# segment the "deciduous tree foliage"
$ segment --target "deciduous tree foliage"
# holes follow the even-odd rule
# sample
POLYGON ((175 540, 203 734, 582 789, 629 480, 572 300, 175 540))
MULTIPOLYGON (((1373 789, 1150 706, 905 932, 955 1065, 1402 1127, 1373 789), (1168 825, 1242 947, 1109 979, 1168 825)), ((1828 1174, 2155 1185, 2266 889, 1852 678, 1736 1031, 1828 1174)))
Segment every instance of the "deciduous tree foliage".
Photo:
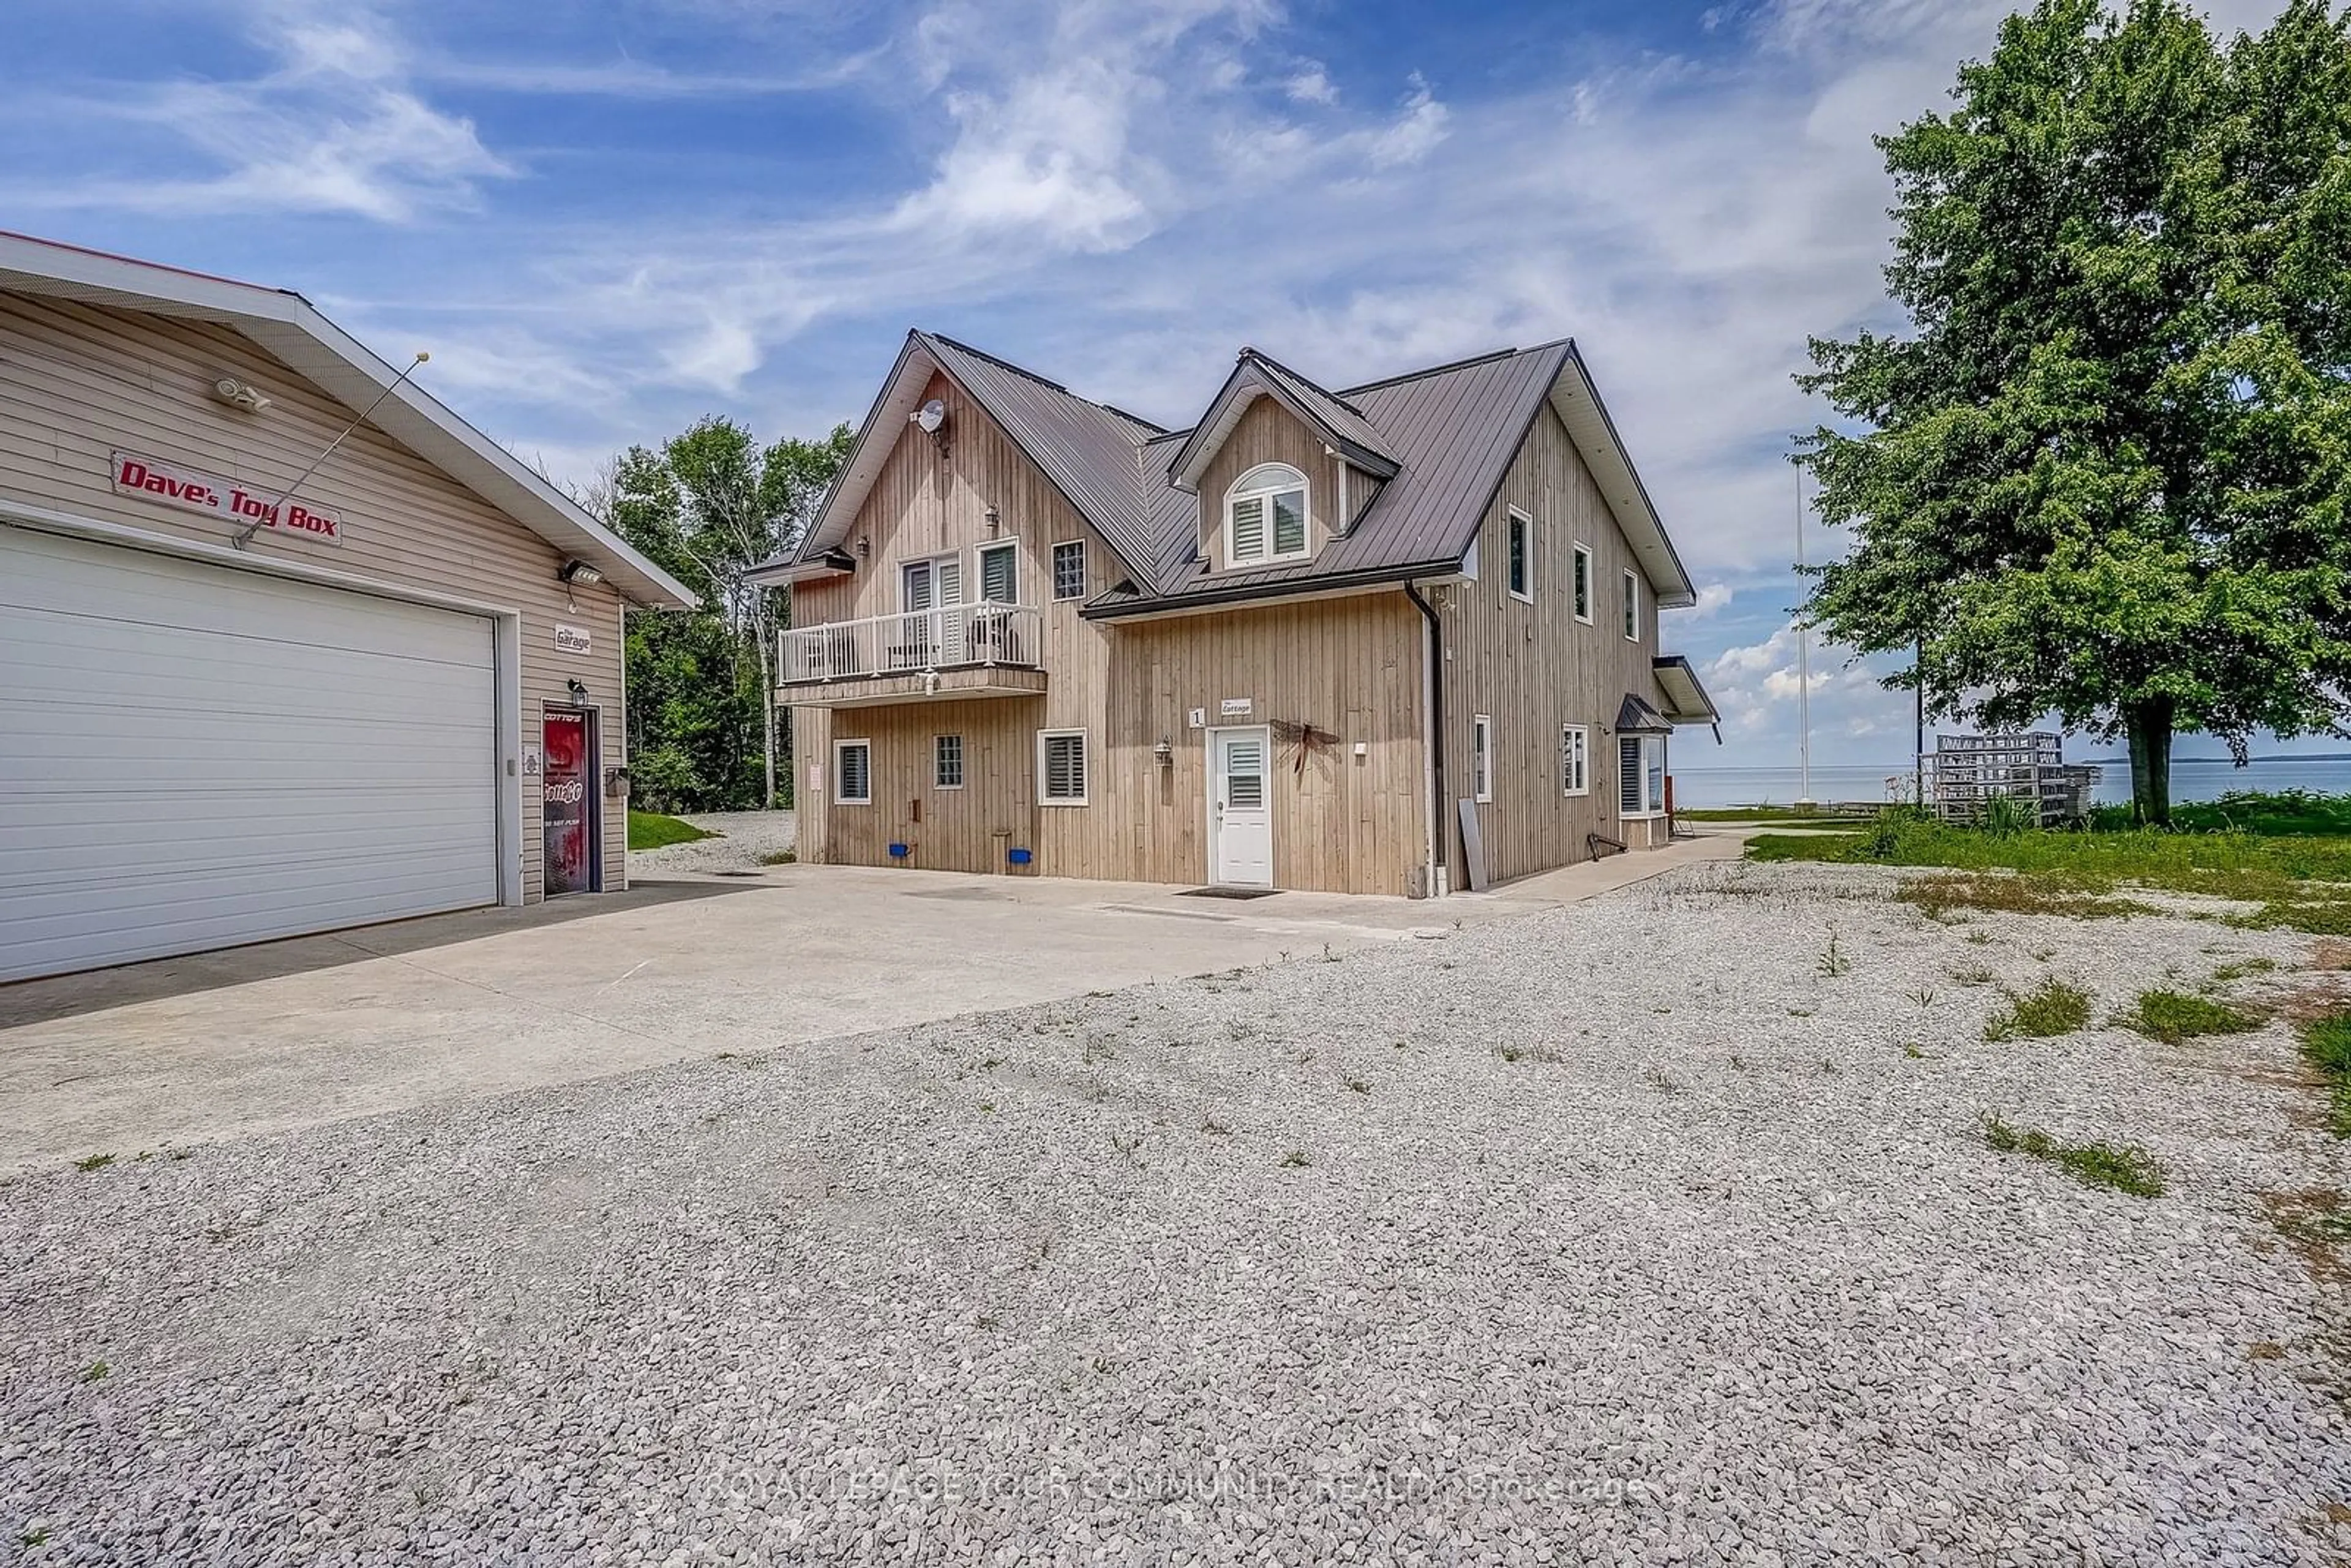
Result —
POLYGON ((628 618, 626 643, 632 773, 640 800, 656 810, 721 810, 778 804, 778 719, 770 698, 775 638, 787 602, 779 592, 744 581, 749 568, 797 544, 844 462, 854 435, 844 424, 817 442, 788 438, 761 449, 748 430, 725 418, 706 417, 654 450, 634 445, 616 458, 590 501, 622 536, 701 596, 692 612, 632 612, 628 618))
POLYGON ((1908 331, 1812 341, 1814 372, 1797 378, 1852 423, 1807 436, 1799 459, 1819 481, 1821 515, 1856 536, 1849 557, 1820 570, 1805 612, 1831 637, 1865 652, 1921 648, 1917 670, 1887 684, 1922 683, 1936 713, 2008 727, 2054 709, 2070 726, 2129 741, 2135 804, 2144 821, 2168 821, 2171 739, 2182 728, 2220 736, 2241 759, 2251 732, 2342 734, 2351 644, 2351 26, 2322 0, 2294 0, 2268 31, 2223 43, 2176 0, 2050 0, 2004 23, 1993 55, 1960 69, 1952 108, 1877 140, 1896 188, 1896 256, 1885 275, 1908 331))

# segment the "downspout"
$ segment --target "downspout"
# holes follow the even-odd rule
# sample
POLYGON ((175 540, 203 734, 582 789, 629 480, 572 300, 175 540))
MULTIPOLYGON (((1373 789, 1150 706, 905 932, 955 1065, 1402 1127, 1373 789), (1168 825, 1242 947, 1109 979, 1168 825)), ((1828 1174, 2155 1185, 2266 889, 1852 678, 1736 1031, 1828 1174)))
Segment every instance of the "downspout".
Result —
POLYGON ((1425 743, 1425 770, 1427 797, 1427 858, 1430 897, 1449 892, 1447 849, 1451 836, 1440 821, 1440 806, 1445 797, 1443 653, 1441 625, 1437 611, 1421 593, 1416 581, 1408 580, 1404 584, 1405 593, 1426 621, 1427 630, 1424 664, 1424 690, 1427 728, 1425 743))

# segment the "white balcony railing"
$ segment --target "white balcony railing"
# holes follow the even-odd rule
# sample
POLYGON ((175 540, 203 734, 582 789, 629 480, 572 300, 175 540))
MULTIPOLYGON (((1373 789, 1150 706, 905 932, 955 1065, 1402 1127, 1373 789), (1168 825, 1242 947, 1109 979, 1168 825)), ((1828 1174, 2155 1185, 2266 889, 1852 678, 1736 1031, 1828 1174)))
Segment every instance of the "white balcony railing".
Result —
POLYGON ((910 674, 976 665, 1036 667, 1041 660, 1041 615, 1038 607, 981 602, 787 630, 779 634, 778 682, 792 685, 910 674))

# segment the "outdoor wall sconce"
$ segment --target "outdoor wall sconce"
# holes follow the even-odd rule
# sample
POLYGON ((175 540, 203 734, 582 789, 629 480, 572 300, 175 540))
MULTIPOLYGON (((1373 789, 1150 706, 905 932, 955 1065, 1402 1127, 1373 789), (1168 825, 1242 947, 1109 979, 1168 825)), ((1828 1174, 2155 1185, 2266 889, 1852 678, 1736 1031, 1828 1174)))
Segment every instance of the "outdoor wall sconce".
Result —
POLYGON ((589 705, 589 692, 583 682, 577 677, 568 679, 566 683, 570 702, 575 708, 586 708, 589 705))
POLYGON ((1154 757, 1162 767, 1171 767, 1173 760, 1173 747, 1170 739, 1164 737, 1156 743, 1154 748, 1154 757))
POLYGON ((870 535, 860 535, 857 543, 857 554, 861 557, 870 557, 872 546, 870 535))
POLYGON ((598 568, 583 560, 575 559, 567 561, 558 573, 559 580, 569 586, 590 586, 603 581, 603 575, 598 568))
POLYGON ((1001 523, 999 510, 992 505, 985 510, 984 518, 988 532, 993 535, 999 531, 1001 523))

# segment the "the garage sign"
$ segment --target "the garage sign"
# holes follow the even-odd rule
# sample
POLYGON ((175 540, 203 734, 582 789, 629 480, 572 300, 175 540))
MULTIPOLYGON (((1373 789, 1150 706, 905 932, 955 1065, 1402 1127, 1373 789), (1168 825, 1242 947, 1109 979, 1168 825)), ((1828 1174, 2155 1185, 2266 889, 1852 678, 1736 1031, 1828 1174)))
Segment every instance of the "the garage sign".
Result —
POLYGON ((165 505, 209 515, 240 528, 257 523, 260 528, 317 543, 340 545, 344 533, 340 517, 321 512, 300 501, 282 501, 274 494, 259 493, 242 482, 229 480, 153 458, 117 451, 112 454, 111 487, 119 494, 134 495, 165 505))

